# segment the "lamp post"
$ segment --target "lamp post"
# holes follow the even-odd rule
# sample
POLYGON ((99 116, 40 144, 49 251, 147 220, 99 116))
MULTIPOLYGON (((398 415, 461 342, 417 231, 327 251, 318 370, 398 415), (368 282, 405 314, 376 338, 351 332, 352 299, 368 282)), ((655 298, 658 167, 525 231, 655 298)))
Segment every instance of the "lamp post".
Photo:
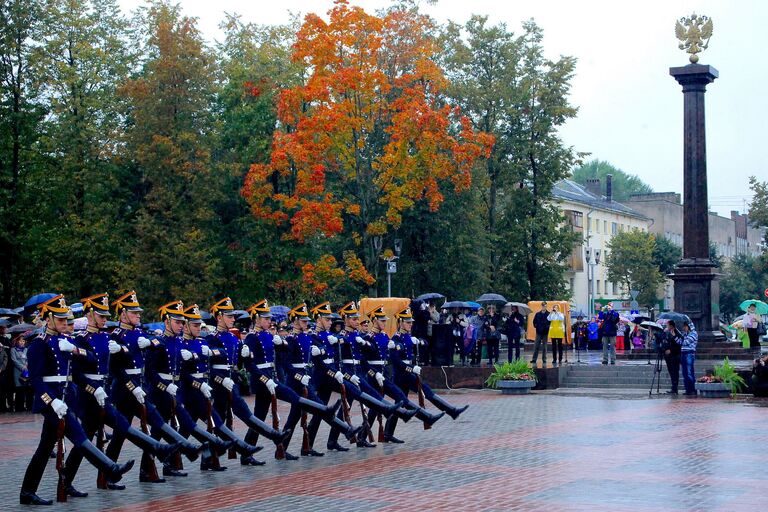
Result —
POLYGON ((396 261, 399 257, 401 253, 402 247, 402 239, 394 239, 394 247, 395 255, 390 257, 386 259, 387 263, 387 296, 391 298, 391 275, 397 272, 397 265, 396 261))
POLYGON ((594 272, 595 266, 600 263, 601 250, 587 246, 585 249, 585 255, 588 266, 588 307, 590 318, 593 314, 594 310, 594 272))

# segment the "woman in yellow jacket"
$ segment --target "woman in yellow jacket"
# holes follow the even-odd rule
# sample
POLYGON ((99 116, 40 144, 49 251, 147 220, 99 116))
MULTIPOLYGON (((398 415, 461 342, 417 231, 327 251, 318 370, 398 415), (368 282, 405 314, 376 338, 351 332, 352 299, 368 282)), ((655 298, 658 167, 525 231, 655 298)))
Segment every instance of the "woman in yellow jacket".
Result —
POLYGON ((551 313, 549 314, 548 319, 550 321, 549 334, 552 344, 553 364, 562 364, 563 352, 563 339, 565 335, 565 328, 564 324, 565 318, 562 312, 560 312, 557 304, 555 304, 551 313))

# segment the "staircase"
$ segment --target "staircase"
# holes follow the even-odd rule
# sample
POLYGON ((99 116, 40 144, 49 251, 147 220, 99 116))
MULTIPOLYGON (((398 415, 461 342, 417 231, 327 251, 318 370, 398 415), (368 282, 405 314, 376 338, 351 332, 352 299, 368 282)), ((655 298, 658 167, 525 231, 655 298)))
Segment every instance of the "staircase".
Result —
MULTIPOLYGON (((629 365, 573 365, 567 368, 567 372, 560 385, 565 388, 600 388, 623 389, 649 389, 654 373, 655 361, 650 365, 633 364, 629 365)), ((660 389, 665 390, 671 388, 671 382, 665 365, 662 360, 660 378, 660 389)), ((696 366, 696 375, 703 375, 710 365, 700 367, 696 366)), ((682 376, 678 387, 682 388, 682 376)))
MULTIPOLYGON (((726 356, 732 361, 738 360, 741 361, 752 361, 755 357, 751 349, 744 349, 740 341, 701 341, 697 344, 696 355, 696 360, 705 360, 722 361, 726 356)), ((626 360, 639 360, 648 359, 649 354, 647 349, 635 349, 631 351, 617 350, 617 359, 626 360)), ((650 358, 652 359, 656 357, 655 351, 651 350, 650 358)))

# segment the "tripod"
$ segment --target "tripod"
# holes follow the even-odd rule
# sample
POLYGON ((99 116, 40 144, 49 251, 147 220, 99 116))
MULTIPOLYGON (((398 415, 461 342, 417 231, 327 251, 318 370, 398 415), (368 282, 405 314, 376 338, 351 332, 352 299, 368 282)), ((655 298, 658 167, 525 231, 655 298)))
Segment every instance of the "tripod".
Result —
POLYGON ((655 364, 653 377, 650 385, 649 392, 649 398, 652 394, 653 388, 654 386, 654 381, 656 385, 656 395, 660 394, 660 383, 662 362, 663 356, 663 351, 657 348, 657 355, 655 364))

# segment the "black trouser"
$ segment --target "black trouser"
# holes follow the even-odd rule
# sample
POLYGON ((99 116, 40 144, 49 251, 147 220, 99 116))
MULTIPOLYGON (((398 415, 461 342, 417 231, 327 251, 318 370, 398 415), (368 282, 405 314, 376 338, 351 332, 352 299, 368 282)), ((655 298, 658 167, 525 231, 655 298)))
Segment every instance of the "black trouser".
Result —
POLYGON ((482 358, 482 349, 483 339, 478 338, 471 351, 470 356, 470 364, 474 365, 480 363, 482 358))
POLYGON ((508 362, 511 362, 516 359, 520 358, 521 349, 520 344, 521 338, 521 334, 519 333, 514 336, 508 335, 508 362), (512 356, 512 349, 514 346, 514 359, 512 356))
POLYGON ((758 348, 761 346, 759 341, 759 337, 757 333, 757 328, 747 328, 747 332, 750 344, 750 348, 758 348))
POLYGON ((672 383, 671 386, 671 392, 677 392, 678 390, 679 379, 680 369, 680 365, 681 359, 680 354, 671 353, 669 354, 665 354, 664 358, 666 363, 668 372, 672 383))
POLYGON ((15 387, 15 398, 14 407, 16 412, 27 411, 31 411, 32 401, 32 388, 28 385, 23 386, 15 387))
POLYGON ((500 343, 499 339, 487 339, 487 353, 489 360, 489 364, 497 363, 499 358, 499 343, 500 343))
POLYGON ((552 348, 553 362, 557 361, 562 363, 563 355, 563 342, 562 338, 552 338, 552 348))

